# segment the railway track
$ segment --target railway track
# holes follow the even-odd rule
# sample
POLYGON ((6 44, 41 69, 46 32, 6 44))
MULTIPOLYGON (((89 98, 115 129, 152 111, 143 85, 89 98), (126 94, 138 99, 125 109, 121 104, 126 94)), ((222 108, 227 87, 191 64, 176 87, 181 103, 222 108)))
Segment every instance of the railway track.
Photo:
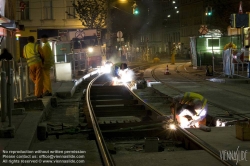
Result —
MULTIPOLYGON (((215 107, 219 110, 216 111, 221 113, 221 117, 220 117, 216 119, 220 119, 223 121, 228 123, 224 125, 233 125, 235 122, 240 120, 243 121, 250 119, 250 113, 248 114, 244 113, 240 113, 233 108, 231 108, 228 106, 224 106, 215 102, 208 100, 208 104, 213 107, 215 107), (224 116, 224 117, 222 116, 223 114, 224 116)), ((178 74, 180 76, 184 79, 182 80, 187 80, 187 81, 199 83, 199 85, 202 85, 216 89, 223 89, 224 92, 230 93, 234 95, 238 95, 244 98, 248 98, 250 97, 249 93, 243 93, 236 91, 232 88, 231 89, 227 88, 225 88, 222 86, 218 86, 218 84, 213 84, 209 81, 202 79, 198 77, 192 77, 188 71, 184 72, 181 69, 179 69, 185 65, 178 65, 175 70, 178 74), (184 74, 187 73, 188 73, 188 75, 184 74)), ((165 85, 181 93, 185 93, 185 92, 169 84, 165 83, 165 85)), ((153 77, 157 80, 160 81, 160 80, 154 73, 155 68, 152 72, 153 77)), ((210 116, 210 121, 215 117, 211 116, 210 116)), ((215 123, 213 122, 211 122, 211 124, 214 123, 215 126, 215 123)))
MULTIPOLYGON (((87 107, 83 109, 88 123, 88 127, 93 128, 94 133, 91 135, 95 137, 101 156, 104 165, 118 165, 119 161, 115 155, 110 154, 111 151, 116 152, 114 146, 110 146, 110 140, 117 138, 116 143, 118 138, 124 139, 133 138, 139 139, 141 145, 144 137, 144 146, 137 148, 139 151, 147 149, 147 141, 158 142, 160 138, 164 142, 171 141, 175 146, 177 141, 184 147, 191 149, 202 149, 206 151, 215 158, 223 165, 235 165, 235 162, 220 160, 220 156, 219 152, 186 130, 181 128, 178 125, 174 135, 172 130, 170 130, 170 126, 173 122, 171 116, 167 116, 150 105, 148 104, 135 93, 132 91, 134 84, 114 86, 106 86, 109 78, 106 74, 102 74, 91 81, 86 90, 86 99, 87 107)), ((163 98, 170 100, 169 96, 160 96, 163 98)), ((149 148, 148 151, 154 151, 154 148, 149 148)), ((153 72, 155 70, 152 70, 152 75, 157 79, 153 72)), ((157 143, 157 151, 159 150, 157 143)))

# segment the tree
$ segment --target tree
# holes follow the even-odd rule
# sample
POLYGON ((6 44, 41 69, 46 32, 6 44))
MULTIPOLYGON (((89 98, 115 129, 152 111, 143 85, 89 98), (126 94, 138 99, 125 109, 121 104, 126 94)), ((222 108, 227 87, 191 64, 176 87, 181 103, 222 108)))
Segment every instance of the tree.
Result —
MULTIPOLYGON (((106 0, 83 0, 79 1, 79 0, 75 2, 73 0, 72 4, 76 11, 76 15, 73 17, 76 17, 81 21, 83 26, 87 28, 94 29, 104 28, 106 26, 107 10, 107 5, 106 0)), ((66 12, 68 15, 72 15, 70 13, 66 12)))

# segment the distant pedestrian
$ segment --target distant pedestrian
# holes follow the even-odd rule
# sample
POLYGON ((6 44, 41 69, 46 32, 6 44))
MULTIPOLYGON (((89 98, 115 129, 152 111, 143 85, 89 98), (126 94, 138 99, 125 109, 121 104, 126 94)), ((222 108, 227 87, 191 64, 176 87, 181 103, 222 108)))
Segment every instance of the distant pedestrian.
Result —
POLYGON ((41 48, 38 44, 35 44, 35 39, 33 36, 29 36, 28 39, 28 44, 25 45, 23 49, 23 57, 26 58, 27 62, 27 64, 29 67, 29 75, 32 81, 34 82, 35 86, 35 93, 34 93, 37 98, 42 98, 43 90, 43 75, 42 62, 41 55, 43 59, 43 52, 41 48), (40 52, 40 56, 39 54, 40 52))
POLYGON ((175 57, 177 53, 177 49, 175 44, 174 42, 171 50, 171 64, 173 64, 174 66, 175 62, 175 57))
POLYGON ((43 35, 41 38, 41 39, 44 44, 42 48, 44 54, 44 58, 43 75, 44 76, 43 83, 43 92, 44 96, 52 96, 52 89, 50 75, 50 70, 51 68, 54 64, 54 58, 52 50, 50 45, 48 41, 48 37, 47 35, 43 35))
POLYGON ((4 48, 3 51, 0 56, 0 60, 12 60, 13 59, 13 55, 12 57, 11 52, 10 54, 6 48, 4 48))

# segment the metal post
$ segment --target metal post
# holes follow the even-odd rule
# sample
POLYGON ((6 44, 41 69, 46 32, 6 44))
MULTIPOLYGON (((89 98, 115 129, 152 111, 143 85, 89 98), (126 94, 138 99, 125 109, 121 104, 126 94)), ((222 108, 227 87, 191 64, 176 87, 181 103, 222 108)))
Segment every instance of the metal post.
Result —
POLYGON ((201 67, 201 51, 200 53, 200 69, 201 67))
POLYGON ((75 57, 74 46, 74 42, 72 39, 72 49, 71 60, 71 64, 73 62, 72 66, 73 64, 73 76, 75 79, 75 57))
POLYGON ((80 40, 80 51, 77 58, 78 62, 78 71, 80 71, 81 70, 80 61, 81 58, 80 58, 82 51, 82 44, 80 40))
POLYGON ((239 63, 237 61, 237 73, 239 76, 239 63))
POLYGON ((81 52, 80 52, 77 57, 78 63, 77 62, 78 66, 78 71, 80 71, 81 70, 80 61, 81 52))
POLYGON ((80 71, 82 68, 82 62, 81 64, 82 56, 82 51, 79 56, 80 56, 79 59, 80 71))
POLYGON ((20 65, 19 67, 19 84, 20 96, 20 100, 23 100, 24 98, 24 84, 23 86, 24 82, 23 73, 23 69, 20 65))
POLYGON ((244 72, 244 63, 243 62, 241 63, 242 67, 242 76, 244 72))
POLYGON ((14 76, 13 80, 14 78, 15 90, 15 98, 18 99, 19 99, 18 91, 17 84, 18 84, 17 81, 16 71, 17 73, 16 69, 15 62, 13 59, 13 66, 14 72, 14 76))
POLYGON ((13 126, 12 125, 12 110, 14 107, 13 89, 13 69, 9 69, 8 72, 7 76, 8 74, 7 88, 7 107, 9 122, 9 127, 13 126))
POLYGON ((174 124, 178 124, 176 122, 176 115, 177 107, 177 103, 174 104, 174 109, 173 114, 174 124))
POLYGON ((230 67, 229 65, 230 69, 230 76, 228 77, 232 77, 232 61, 231 63, 232 59, 231 57, 232 55, 232 49, 230 49, 230 53, 229 62, 230 67))
POLYGON ((120 43, 121 55, 121 62, 123 60, 122 57, 122 49, 121 38, 118 39, 120 39, 120 43))
POLYGON ((29 75, 29 69, 27 65, 25 67, 26 81, 26 96, 30 96, 30 89, 29 86, 30 88, 29 75))
POLYGON ((73 69, 73 75, 75 79, 75 55, 74 50, 72 55, 73 69))
POLYGON ((7 95, 6 90, 6 72, 2 71, 1 74, 1 121, 4 122, 6 121, 6 114, 7 110, 6 106, 7 102, 7 98, 5 96, 7 95))
POLYGON ((215 71, 214 66, 214 52, 212 58, 213 71, 215 71))
POLYGON ((87 53, 85 53, 85 69, 88 70, 89 62, 87 61, 89 61, 87 53))
POLYGON ((146 50, 147 49, 146 51, 147 63, 149 58, 148 55, 149 57, 148 52, 148 39, 147 41, 147 46, 146 50))
POLYGON ((250 77, 250 62, 248 62, 248 66, 247 73, 249 79, 250 77))

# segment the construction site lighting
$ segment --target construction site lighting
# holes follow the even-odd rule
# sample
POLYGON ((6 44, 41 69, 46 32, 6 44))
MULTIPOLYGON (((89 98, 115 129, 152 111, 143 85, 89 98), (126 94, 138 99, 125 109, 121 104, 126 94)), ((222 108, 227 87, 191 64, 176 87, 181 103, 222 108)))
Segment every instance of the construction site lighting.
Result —
POLYGON ((129 1, 125 0, 119 0, 120 3, 127 3, 129 1))
POLYGON ((89 53, 92 53, 93 52, 93 48, 91 47, 89 47, 88 50, 89 53))

